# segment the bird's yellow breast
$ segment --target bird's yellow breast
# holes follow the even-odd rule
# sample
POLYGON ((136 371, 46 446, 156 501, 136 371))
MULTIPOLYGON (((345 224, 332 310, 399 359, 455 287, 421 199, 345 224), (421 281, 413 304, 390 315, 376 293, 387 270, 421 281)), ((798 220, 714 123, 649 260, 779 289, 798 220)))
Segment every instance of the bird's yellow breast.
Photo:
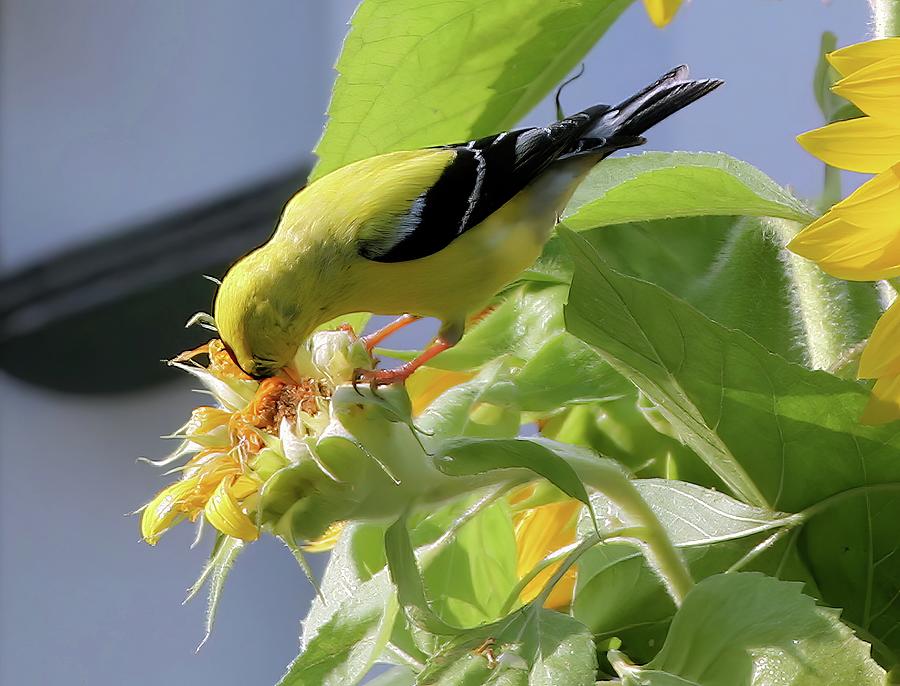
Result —
POLYGON ((538 256, 555 220, 553 211, 533 212, 527 198, 517 198, 492 215, 478 226, 466 232, 441 251, 427 257, 406 262, 384 263, 366 260, 354 263, 352 282, 360 284, 349 297, 354 301, 349 310, 369 311, 382 314, 398 314, 406 312, 436 317, 444 321, 462 318, 484 307, 493 295, 531 265, 538 256))

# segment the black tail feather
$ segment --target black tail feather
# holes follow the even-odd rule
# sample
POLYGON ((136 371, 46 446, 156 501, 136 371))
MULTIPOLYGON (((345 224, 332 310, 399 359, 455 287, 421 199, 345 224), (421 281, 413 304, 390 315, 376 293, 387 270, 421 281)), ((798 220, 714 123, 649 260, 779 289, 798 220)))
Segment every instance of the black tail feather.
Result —
POLYGON ((644 143, 643 133, 666 118, 722 85, 723 81, 717 79, 697 80, 688 80, 688 67, 682 64, 615 107, 600 105, 584 110, 594 122, 586 128, 585 133, 577 143, 564 157, 600 152, 611 152, 622 148, 633 147, 644 143))

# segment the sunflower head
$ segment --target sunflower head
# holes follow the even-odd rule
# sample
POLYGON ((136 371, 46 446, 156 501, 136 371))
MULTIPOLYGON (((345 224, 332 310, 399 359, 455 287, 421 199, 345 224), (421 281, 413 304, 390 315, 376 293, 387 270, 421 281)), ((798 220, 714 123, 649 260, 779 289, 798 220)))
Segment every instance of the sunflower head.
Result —
POLYGON ((284 452, 280 436, 283 425, 290 427, 293 434, 308 434, 327 425, 328 401, 333 387, 324 379, 275 377, 258 382, 250 378, 237 366, 221 341, 217 339, 180 355, 170 363, 197 377, 216 400, 216 405, 196 407, 188 421, 171 437, 180 440, 180 446, 168 457, 154 463, 159 465, 180 464, 170 471, 180 473, 180 479, 161 490, 142 510, 141 525, 142 537, 153 546, 165 532, 182 521, 195 521, 202 518, 223 534, 246 541, 255 540, 259 535, 257 509, 261 488, 273 474, 291 462, 284 452), (205 366, 195 360, 202 356, 209 360, 205 366))

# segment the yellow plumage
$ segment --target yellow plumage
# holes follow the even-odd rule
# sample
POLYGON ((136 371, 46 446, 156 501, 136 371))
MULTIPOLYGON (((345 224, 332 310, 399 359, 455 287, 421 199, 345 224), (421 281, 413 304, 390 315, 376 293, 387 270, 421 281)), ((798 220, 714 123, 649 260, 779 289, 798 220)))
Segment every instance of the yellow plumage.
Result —
POLYGON ((617 107, 597 106, 545 128, 512 132, 456 146, 390 153, 356 162, 319 179, 295 195, 287 205, 275 232, 267 243, 236 263, 226 275, 215 300, 215 320, 222 338, 241 367, 252 376, 269 376, 290 363, 299 347, 318 325, 342 315, 361 311, 436 317, 441 320, 444 348, 459 340, 466 319, 536 259, 576 186, 596 163, 617 149, 643 143, 640 132, 719 85, 712 81, 685 81, 686 70, 678 68, 617 107))

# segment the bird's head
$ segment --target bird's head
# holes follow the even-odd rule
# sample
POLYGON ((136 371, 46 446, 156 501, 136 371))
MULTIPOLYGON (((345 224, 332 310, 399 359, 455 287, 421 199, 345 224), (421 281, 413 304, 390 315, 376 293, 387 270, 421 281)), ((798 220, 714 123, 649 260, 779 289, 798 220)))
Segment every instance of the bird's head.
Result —
POLYGON ((214 308, 214 317, 220 337, 237 365, 250 376, 259 379, 272 376, 291 363, 300 341, 294 336, 292 322, 279 307, 277 288, 273 288, 264 259, 257 258, 254 253, 235 264, 225 276, 217 293, 214 308))

